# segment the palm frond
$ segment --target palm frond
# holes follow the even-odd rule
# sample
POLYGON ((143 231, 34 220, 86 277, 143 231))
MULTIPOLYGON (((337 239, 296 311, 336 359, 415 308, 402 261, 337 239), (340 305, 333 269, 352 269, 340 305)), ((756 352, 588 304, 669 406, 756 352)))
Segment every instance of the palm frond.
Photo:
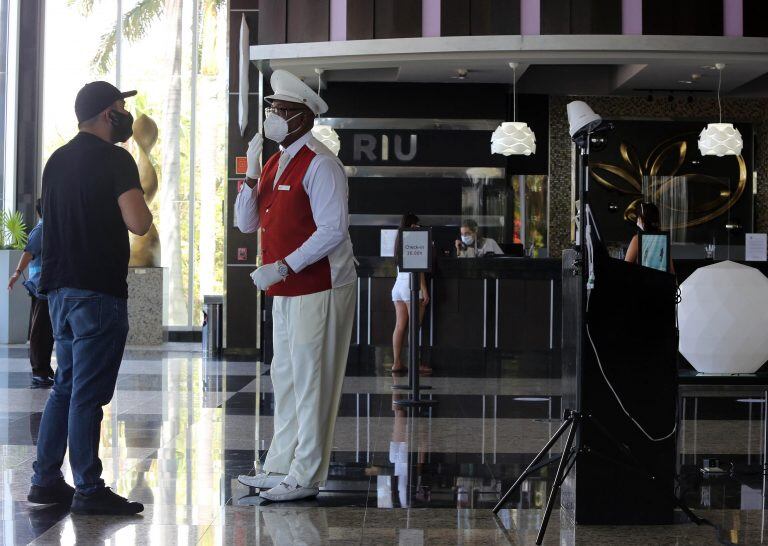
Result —
POLYGON ((87 17, 91 15, 93 11, 95 0, 67 0, 67 6, 70 7, 75 6, 82 16, 87 17))
POLYGON ((113 28, 112 30, 102 35, 98 49, 91 62, 92 68, 99 74, 104 74, 108 72, 112 65, 114 52, 116 44, 116 30, 113 28))
POLYGON ((154 21, 160 17, 164 12, 165 6, 165 0, 140 0, 135 7, 130 10, 124 15, 123 22, 123 35, 130 41, 137 41, 146 35, 154 21))
POLYGON ((4 210, 0 212, 0 237, 3 248, 22 250, 25 248, 28 238, 25 225, 22 214, 18 211, 11 213, 4 210))
MULTIPOLYGON (((140 0, 135 6, 124 14, 122 24, 123 37, 130 42, 138 41, 146 35, 154 21, 160 17, 164 11, 165 5, 165 0, 140 0)), ((101 74, 106 73, 112 65, 116 41, 117 29, 115 24, 106 34, 102 35, 99 47, 91 62, 92 67, 101 74)), ((85 2, 94 0, 79 0, 85 2)))

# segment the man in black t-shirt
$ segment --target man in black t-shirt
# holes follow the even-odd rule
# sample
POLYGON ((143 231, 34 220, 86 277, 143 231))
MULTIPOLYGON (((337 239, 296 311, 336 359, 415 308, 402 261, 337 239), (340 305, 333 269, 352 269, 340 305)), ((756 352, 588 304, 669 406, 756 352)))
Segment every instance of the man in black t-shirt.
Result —
POLYGON ((83 87, 77 95, 75 106, 80 132, 69 142, 54 152, 44 168, 42 184, 42 208, 45 215, 40 292, 47 294, 56 347, 58 368, 53 389, 43 413, 37 444, 37 457, 28 498, 29 502, 71 504, 71 512, 85 514, 134 514, 143 511, 143 504, 129 501, 106 488, 101 477, 102 465, 98 455, 102 409, 112 399, 128 331, 126 278, 129 255, 128 231, 143 236, 152 225, 152 216, 144 200, 137 167, 130 153, 114 143, 126 141, 132 134, 133 118, 125 109, 125 98, 135 95, 135 91, 123 93, 107 82, 92 82, 83 87), (76 491, 64 481, 61 469, 68 442, 76 491))

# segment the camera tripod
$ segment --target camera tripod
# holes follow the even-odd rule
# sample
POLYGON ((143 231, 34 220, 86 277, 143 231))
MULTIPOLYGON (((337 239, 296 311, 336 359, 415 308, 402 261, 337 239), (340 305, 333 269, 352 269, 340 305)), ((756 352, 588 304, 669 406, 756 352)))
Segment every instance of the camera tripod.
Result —
MULTIPOLYGON (((572 410, 565 410, 562 424, 542 449, 494 507, 492 511, 497 514, 513 493, 531 473, 556 461, 559 462, 547 503, 544 516, 537 537, 536 544, 541 545, 543 540, 556 497, 563 483, 580 456, 595 456, 632 472, 641 474, 654 483, 657 477, 643 467, 628 447, 613 436, 593 415, 572 410), (581 432, 584 421, 588 421, 627 458, 628 462, 623 462, 592 449, 588 446, 575 444, 576 435, 581 432), (540 462, 567 429, 568 435, 561 454, 540 462)), ((675 505, 679 507, 691 521, 697 524, 709 523, 706 519, 696 516, 674 493, 661 491, 661 485, 659 494, 671 496, 675 505)))

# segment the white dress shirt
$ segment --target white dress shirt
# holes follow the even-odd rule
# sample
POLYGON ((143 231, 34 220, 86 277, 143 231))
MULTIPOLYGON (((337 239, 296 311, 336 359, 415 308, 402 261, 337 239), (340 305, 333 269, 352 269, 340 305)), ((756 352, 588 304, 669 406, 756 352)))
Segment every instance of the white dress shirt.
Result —
MULTIPOLYGON (((327 256, 331 266, 332 287, 339 287, 356 281, 357 277, 355 269, 351 240, 349 235, 348 184, 343 165, 331 151, 308 132, 286 148, 281 146, 281 150, 293 159, 305 144, 317 154, 312 160, 302 181, 302 185, 309 198, 313 216, 317 229, 298 249, 283 259, 294 272, 299 272, 308 266, 327 256)), ((243 184, 234 204, 235 227, 244 233, 253 233, 258 230, 259 222, 257 203, 257 186, 250 188, 247 184, 243 184)), ((273 183, 278 184, 277 175, 273 183)))
POLYGON ((475 241, 474 245, 468 246, 465 250, 457 252, 458 257, 466 258, 479 257, 483 256, 488 253, 493 253, 497 255, 504 255, 504 253, 496 241, 490 238, 483 238, 483 244, 479 246, 477 245, 477 241, 475 241))

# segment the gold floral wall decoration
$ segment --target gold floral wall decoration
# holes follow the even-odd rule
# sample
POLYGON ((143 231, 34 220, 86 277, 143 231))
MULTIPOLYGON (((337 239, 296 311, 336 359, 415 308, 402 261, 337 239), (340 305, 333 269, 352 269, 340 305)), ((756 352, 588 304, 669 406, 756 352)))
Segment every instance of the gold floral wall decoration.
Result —
POLYGON ((688 155, 691 151, 688 140, 697 138, 697 134, 691 131, 660 141, 642 161, 633 146, 625 141, 620 142, 619 149, 621 160, 619 165, 598 161, 590 161, 591 177, 603 187, 633 199, 624 211, 624 218, 632 223, 636 222, 636 207, 643 198, 643 183, 646 179, 650 185, 646 190, 654 203, 660 203, 669 210, 679 212, 670 205, 671 200, 661 199, 664 194, 675 190, 676 185, 687 184, 689 188, 705 188, 713 198, 694 200, 687 205, 687 218, 679 224, 664 227, 670 229, 702 225, 728 212, 741 198, 746 188, 747 178, 747 166, 742 155, 717 159, 733 164, 733 172, 738 182, 732 192, 727 179, 692 170, 699 167, 700 162, 690 162, 688 155))

